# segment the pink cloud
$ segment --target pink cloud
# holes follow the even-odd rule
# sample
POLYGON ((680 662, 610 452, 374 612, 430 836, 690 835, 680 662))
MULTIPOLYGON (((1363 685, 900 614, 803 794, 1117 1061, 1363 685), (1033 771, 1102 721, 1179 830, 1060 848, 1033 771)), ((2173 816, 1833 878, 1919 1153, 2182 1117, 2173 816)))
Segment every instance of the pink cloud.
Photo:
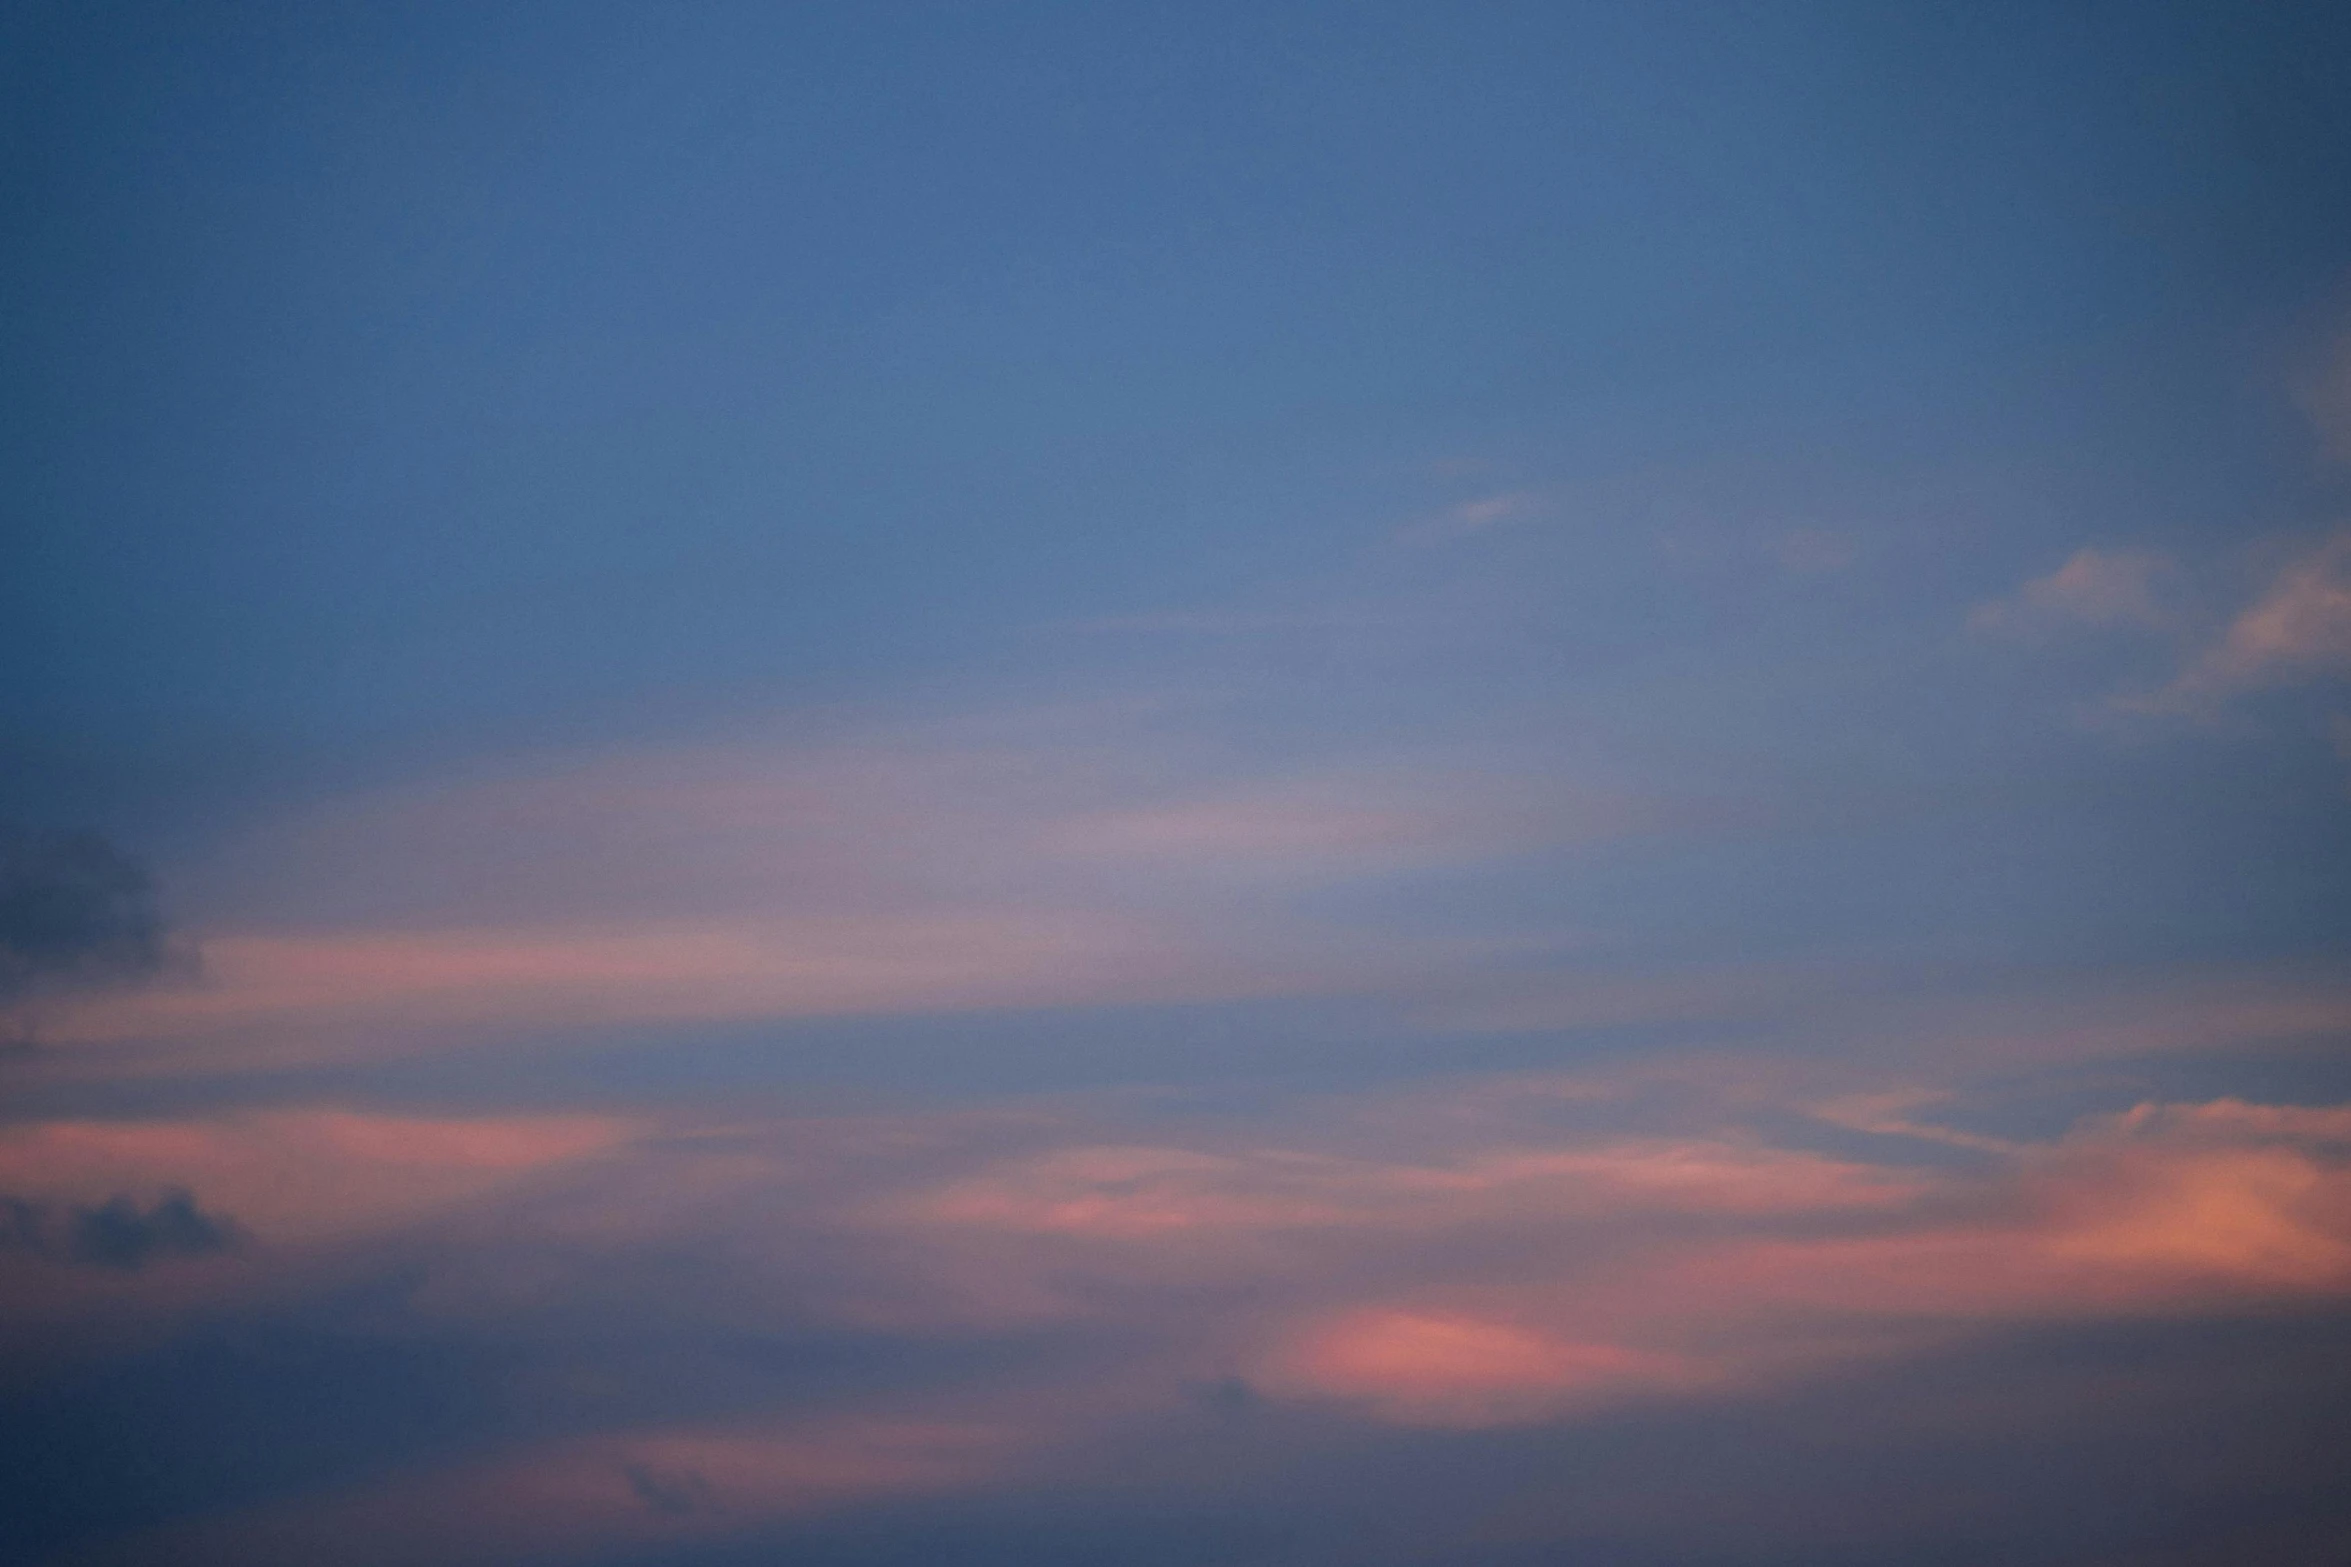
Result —
POLYGON ((1582 1148, 1505 1147, 1429 1164, 1379 1161, 1287 1150, 1259 1150, 1221 1155, 1179 1148, 1091 1147, 1051 1150, 959 1180, 907 1211, 924 1220, 1035 1233, 1120 1239, 1184 1233, 1226 1236, 1298 1230, 1432 1231, 1539 1210, 1556 1215, 1815 1212, 1884 1206, 1911 1193, 1912 1185, 1882 1170, 1732 1141, 1615 1138, 1582 1148))
POLYGON ((117 1192, 189 1186, 268 1242, 309 1242, 405 1222, 429 1211, 479 1199, 534 1172, 594 1157, 620 1146, 637 1133, 639 1124, 625 1118, 590 1115, 414 1117, 329 1109, 248 1111, 211 1119, 170 1121, 46 1121, 0 1128, 0 1189, 62 1200, 93 1200, 117 1192))
POLYGON ((2207 697, 2273 683, 2351 671, 2351 532, 2330 538, 2287 566, 2261 595, 2232 621, 2224 635, 2184 672, 2170 694, 2179 700, 2207 697))
POLYGON ((2164 627, 2173 619, 2160 600, 2159 587, 2177 570, 2168 558, 2154 552, 2084 547, 2049 575, 2029 580, 2012 595, 1978 606, 1968 617, 1971 630, 2004 635, 2039 635, 2071 625, 2098 627, 2164 627))
POLYGON ((1571 1341, 1515 1324, 1472 1316, 1374 1308, 1326 1320, 1255 1367, 1258 1382, 1275 1394, 1341 1399, 1376 1410, 1384 1418, 1409 1424, 1476 1426, 1549 1418, 1626 1395, 1702 1388, 1712 1380, 1704 1369, 1674 1356, 1607 1343, 1571 1341))
POLYGON ((455 1025, 543 1029, 559 1025, 1227 999, 1364 990, 1459 960, 1446 945, 1334 928, 1281 895, 1345 881, 1657 829, 1658 811, 1614 794, 1466 771, 1430 759, 1234 781, 1183 748, 1129 735, 1115 718, 1103 734, 960 727, 793 748, 744 746, 542 763, 499 777, 332 802, 260 830, 189 870, 205 967, 200 980, 62 1004, 45 1033, 62 1045, 205 1037, 216 1062, 255 1063, 429 1046, 455 1025))
MULTIPOLYGON (((2185 1312, 2351 1295, 2351 1113, 2221 1104, 2147 1108, 2041 1145, 1957 1138, 1993 1161, 1976 1173, 1873 1167, 1732 1139, 1634 1139, 1462 1149, 1446 1160, 1404 1163, 1284 1150, 1100 1147, 1051 1150, 948 1183, 891 1211, 977 1299, 1002 1299, 1005 1278, 1058 1281, 1026 1302, 1030 1318, 1085 1317, 1164 1288, 1197 1305, 1229 1293, 1247 1309, 1185 1326, 1202 1372, 1236 1367, 1267 1394, 1338 1402, 1404 1424, 1470 1425, 1549 1419, 1626 1398, 1683 1397, 1805 1376, 1836 1365, 1912 1352, 2002 1324, 2185 1312), (952 1236, 975 1229, 999 1240, 966 1250, 952 1236)), ((966 1290, 933 1287, 948 1311, 966 1290)))
POLYGON ((206 940, 206 977, 199 987, 109 995, 59 1013, 51 1035, 66 1044, 197 1034, 235 1036, 213 1060, 305 1059, 333 1050, 335 1040, 312 1031, 372 1024, 547 1024, 823 1015, 1247 994, 1260 986, 1236 964, 1217 972, 1174 933, 1113 914, 959 914, 779 919, 630 927, 457 929, 409 933, 219 936, 206 940))
MULTIPOLYGON (((1107 1330, 1125 1347, 1116 1363, 1051 1361, 934 1395, 872 1393, 813 1423, 776 1418, 595 1432, 152 1541, 152 1560, 311 1561, 337 1532, 382 1539, 383 1560, 465 1559, 437 1542, 496 1538, 512 1553, 723 1535, 861 1500, 1004 1482, 1049 1484, 1111 1431, 1180 1407, 1183 1387, 1239 1376, 1259 1395, 1400 1426, 1477 1427, 1578 1418, 1618 1404, 1732 1396, 1932 1350, 2007 1327, 2351 1301, 2351 1106, 2145 1105, 2046 1140, 1957 1139, 1967 1157, 1928 1165, 1831 1156, 1736 1128, 1627 1133, 1629 1084, 1508 1079, 1418 1087, 1236 1126, 1156 1114, 1146 1140, 1119 1099, 864 1117, 672 1114, 656 1125, 590 1117, 402 1118, 320 1109, 111 1127, 83 1121, 17 1128, 0 1141, 0 1180, 93 1194, 147 1181, 189 1185, 262 1235, 247 1272, 299 1276, 308 1256, 357 1254, 422 1226, 431 1261, 407 1308, 448 1328, 552 1308, 687 1329, 753 1330, 781 1320, 924 1340, 1107 1330), (1561 1129, 1563 1110, 1621 1124, 1609 1132, 1561 1129), (700 1258, 691 1292, 664 1262, 700 1258)), ((1923 1090, 1832 1099, 1836 1121, 1931 1143, 1934 1096, 1923 1090)), ((187 1300, 155 1296, 141 1308, 168 1315, 187 1300)))
POLYGON ((312 1107, 167 1121, 46 1121, 0 1127, 0 1194, 85 1209, 123 1194, 143 1201, 173 1190, 189 1191, 204 1211, 232 1225, 239 1243, 209 1254, 131 1270, 96 1269, 0 1253, 0 1330, 102 1347, 150 1340, 192 1308, 220 1309, 294 1296, 369 1267, 378 1250, 426 1227, 502 1206, 560 1169, 575 1174, 624 1148, 643 1128, 628 1119, 590 1115, 418 1117, 312 1107))

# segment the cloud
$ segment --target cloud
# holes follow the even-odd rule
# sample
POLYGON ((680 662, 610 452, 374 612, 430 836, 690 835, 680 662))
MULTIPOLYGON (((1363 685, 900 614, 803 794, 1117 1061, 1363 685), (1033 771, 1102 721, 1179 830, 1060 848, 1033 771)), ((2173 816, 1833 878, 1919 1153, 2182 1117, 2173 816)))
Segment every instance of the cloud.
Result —
POLYGON ((641 1461, 622 1464, 622 1472, 630 1487, 649 1509, 657 1513, 675 1515, 688 1513, 713 1506, 715 1493, 707 1477, 698 1469, 677 1469, 658 1471, 641 1461))
POLYGON ((2206 1310, 2234 1302, 2351 1299, 2351 1110, 2295 1111, 2225 1101, 2203 1106, 2149 1106, 1961 1171, 1868 1164, 1760 1145, 1744 1137, 1601 1139, 1454 1150, 1431 1160, 1338 1159, 1295 1148, 1236 1155, 1173 1147, 1054 1150, 948 1186, 905 1213, 916 1225, 994 1234, 971 1288, 948 1298, 1001 1303, 1021 1298, 988 1271, 1057 1283, 1067 1321, 1157 1285, 1197 1304, 1229 1290, 1242 1312, 1205 1328, 1195 1345, 1274 1398, 1334 1401, 1404 1425, 1477 1426, 1545 1420, 1615 1402, 1722 1393, 1909 1352, 1999 1324, 2206 1310))
POLYGON ((1452 997, 1422 1002, 1416 1016, 1426 1027, 1467 1035, 1557 1030, 1584 1033, 1666 1024, 1685 1034, 1739 1039, 1735 1048, 1656 1052, 1654 1070, 1681 1079, 1702 1076, 1715 1084, 1833 1082, 1835 1097, 1911 1092, 1966 1072, 2043 1071, 2079 1063, 2235 1053, 2295 1042, 2313 1050, 2351 1034, 2351 987, 2329 970, 2288 965, 2127 972, 2053 988, 1924 984, 1912 966, 1850 963, 1719 964, 1647 971, 1564 960, 1519 974, 1496 974, 1452 997))
POLYGON ((47 1120, 0 1126, 0 1190, 18 1194, 0 1201, 0 1349, 63 1360, 66 1339, 105 1355, 148 1336, 151 1326, 198 1312, 251 1311, 316 1290, 347 1287, 478 1207, 494 1214, 501 1202, 567 1168, 579 1178, 641 1131, 620 1118, 576 1115, 430 1117, 310 1107, 161 1120, 47 1120))
POLYGON ((99 1203, 61 1208, 19 1197, 0 1197, 0 1251, 15 1251, 55 1261, 132 1271, 156 1260, 223 1252, 239 1242, 242 1231, 234 1221, 198 1208, 190 1191, 174 1188, 145 1206, 129 1194, 117 1194, 99 1203))
POLYGON ((2351 672, 2351 531, 2331 537, 2287 565, 2251 605, 2238 614, 2220 638, 2193 661, 2166 695, 2174 703, 2205 701, 2268 685, 2351 672))
POLYGON ((2336 335, 2314 374, 2310 375, 2299 388, 2296 400, 2319 440, 2323 455, 2337 462, 2351 462, 2351 330, 2336 335))
POLYGON ((502 928, 275 936, 222 936, 207 942, 211 982, 203 989, 108 999, 78 1008, 54 1030, 64 1043, 200 1035, 217 1042, 213 1063, 331 1055, 338 1040, 387 1023, 438 1029, 462 1025, 546 1026, 688 1019, 787 1018, 1246 994, 1269 982, 1238 962, 1218 969, 1188 950, 1175 932, 1112 914, 974 910, 949 914, 502 928))
POLYGON ((106 1250, 109 1236, 143 1232, 162 1250, 197 1251, 210 1224, 280 1245, 321 1243, 407 1224, 559 1166, 610 1151, 638 1133, 625 1118, 572 1114, 429 1117, 320 1108, 244 1111, 197 1120, 39 1120, 0 1127, 0 1184, 31 1195, 19 1200, 43 1214, 73 1216, 51 1234, 84 1233, 95 1248, 106 1250), (198 1187, 241 1216, 235 1226, 206 1217, 184 1193, 198 1187), (115 1192, 162 1189, 170 1195, 145 1211, 115 1192))
POLYGON ((1457 959, 1439 944, 1310 911, 1309 895, 1427 869, 1656 830, 1662 812, 1629 796, 1427 754, 1277 771, 1246 769, 1208 743, 1134 732, 1117 718, 1072 736, 969 723, 811 744, 743 745, 525 762, 503 777, 338 801, 264 828, 189 869, 208 954, 203 982, 90 998, 58 1011, 47 1032, 63 1044, 202 1039, 211 1064, 315 1059, 354 1049, 433 1048, 458 1030, 1221 1000, 1366 990, 1457 959))
POLYGON ((1444 544, 1531 519, 1540 509, 1541 497, 1529 491, 1508 491, 1458 503, 1431 517, 1409 524, 1397 530, 1393 537, 1400 544, 1423 546, 1444 544))
POLYGON ((2029 580, 2012 595, 1976 606, 1967 619, 1970 629, 1980 633, 2025 638, 2044 636, 2071 627, 2113 628, 2118 627, 2164 628, 2174 620, 2162 601, 2161 588, 2177 569, 2168 557, 2149 551, 2084 548, 2050 574, 2029 580))
POLYGON ((1318 1325, 1302 1340, 1258 1372, 1257 1385, 1283 1394, 1341 1398, 1376 1410, 1388 1418, 1415 1424, 1477 1426, 1552 1418, 1585 1405, 1682 1386, 1701 1389, 1711 1380, 1703 1369, 1674 1356, 1605 1342, 1577 1342, 1501 1320, 1454 1313, 1375 1308, 1346 1314, 1318 1325))
MULTIPOLYGON (((1118 1098, 867 1115, 674 1112, 624 1128, 584 1120, 405 1119, 316 1109, 193 1122, 20 1128, 5 1166, 93 1186, 168 1173, 238 1196, 288 1188, 258 1211, 243 1271, 392 1312, 398 1332, 535 1348, 533 1396, 574 1411, 563 1422, 148 1538, 115 1560, 315 1561, 335 1539, 364 1539, 374 1561, 505 1559, 724 1540, 847 1507, 1019 1487, 1105 1487, 1091 1467, 1116 1444, 1206 1418, 1280 1420, 1334 1454, 1370 1433, 1552 1430, 1631 1409, 1715 1409, 1895 1366, 2024 1329, 2341 1309, 2351 1301, 2351 1106, 2156 1101, 2081 1118, 2059 1136, 1942 1139, 1926 1092, 1829 1103, 1651 1103, 1630 1082, 1487 1079, 1219 1117, 1118 1098), (396 1284, 358 1290, 367 1257, 396 1284), (1242 1390, 1203 1413, 1200 1388, 1242 1390)), ((135 1281, 94 1269, 123 1302, 135 1281)), ((140 1308, 184 1315, 184 1294, 140 1308)))
POLYGON ((89 832, 44 835, 0 825, 0 1040, 29 1037, 30 1022, 23 1009, 29 1000, 45 993, 94 988, 150 977, 163 967, 168 952, 146 871, 101 837, 89 832))
POLYGON ((2080 550, 2055 572, 2028 582, 2013 595, 1980 605, 1968 617, 1969 628, 1980 634, 2036 640, 2069 628, 2136 628, 2172 632, 2191 648, 2175 677, 2155 691, 2116 696, 2109 705, 2118 710, 2151 714, 2201 714, 2257 689, 2351 674, 2351 530, 2325 538, 2293 558, 2216 634, 2195 632, 2168 602, 2167 585, 2180 576, 2175 562, 2157 552, 2080 550))

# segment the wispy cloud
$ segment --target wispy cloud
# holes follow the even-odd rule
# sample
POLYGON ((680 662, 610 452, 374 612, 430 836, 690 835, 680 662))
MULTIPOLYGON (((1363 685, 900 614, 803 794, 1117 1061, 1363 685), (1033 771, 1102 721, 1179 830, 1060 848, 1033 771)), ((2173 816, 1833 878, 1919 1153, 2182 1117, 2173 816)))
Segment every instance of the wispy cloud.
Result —
POLYGON ((1515 525, 1532 520, 1542 509, 1542 497, 1534 491, 1515 490, 1497 493, 1457 503, 1429 517, 1405 525, 1394 532, 1393 541, 1404 545, 1435 546, 1471 537, 1505 526, 1515 525))
POLYGON ((203 1119, 29 1122, 0 1129, 0 1183, 52 1206, 85 1211, 123 1192, 188 1190, 226 1211, 266 1245, 297 1245, 338 1240, 406 1223, 548 1169, 619 1147, 640 1129, 628 1119, 593 1115, 416 1116, 327 1108, 239 1112, 203 1119))
POLYGON ((2085 546, 2050 574, 2029 580, 2013 594, 1977 606, 1969 615, 1968 626, 1979 633, 2032 638, 2071 628, 2168 627, 2175 619, 2162 600, 2162 588, 2178 572, 2175 563, 2161 553, 2139 550, 2105 550, 2085 546))
POLYGON ((2335 334, 2313 370, 2298 387, 2296 399, 2326 455, 2337 462, 2351 462, 2351 329, 2335 334))
POLYGON ((2112 697, 2110 708, 2147 714, 2209 714, 2254 691, 2351 674, 2351 533, 2338 532, 2304 548, 2272 573, 2259 590, 2214 629, 2186 617, 2176 602, 2184 573, 2172 558, 2155 552, 2082 549, 2051 574, 2030 581, 2012 595, 1976 607, 1967 624, 1977 633, 2029 640, 2041 640, 2069 629, 2131 628, 2168 633, 2185 651, 2175 673, 2165 684, 2112 697))
POLYGON ((812 1016, 1221 999, 1362 989, 1451 958, 1445 943, 1353 927, 1342 944, 1304 895, 1415 871, 1658 831, 1672 814, 1622 792, 1467 767, 1440 754, 1332 761, 1271 774, 1179 740, 1137 738, 1114 722, 1110 733, 1042 738, 1011 725, 804 746, 718 746, 552 761, 488 781, 355 798, 267 826, 219 851, 203 981, 93 998, 59 1014, 53 1033, 68 1045, 198 1035, 247 1061, 335 1052, 352 1030, 812 1016))
MULTIPOLYGON (((213 1054, 215 1064, 268 1059, 288 1035, 367 1026, 587 1025, 681 1019, 783 1018, 1240 996, 1301 981, 1301 974, 1225 962, 1179 927, 1098 912, 977 908, 945 913, 630 923, 610 918, 595 923, 213 938, 204 986, 93 1001, 63 1015, 56 1036, 69 1045, 180 1035, 222 1040, 243 1030, 241 1048, 213 1054)), ((332 1039, 291 1040, 296 1060, 335 1049, 332 1039)))
POLYGON ((2351 532, 2337 533, 2288 564, 2252 603, 2235 616, 2223 634, 2189 664, 2165 695, 2176 704, 2208 701, 2267 685, 2351 673, 2351 532))
POLYGON ((96 833, 36 834, 0 823, 0 1047, 28 1043, 32 1035, 32 1007, 47 995, 107 988, 157 976, 172 956, 153 899, 148 871, 96 833))
POLYGON ((2022 1327, 2198 1317, 2351 1303, 2351 1108, 2210 1100, 2087 1115, 2058 1136, 1945 1143, 1930 1122, 1874 1117, 1868 1146, 1831 1154, 1802 1143, 1854 1117, 1810 1119, 1797 1101, 1697 1124, 1689 1109, 1641 1111, 1620 1082, 1435 1085, 1228 1123, 1107 1100, 856 1118, 674 1115, 628 1128, 556 1123, 396 1123, 291 1111, 274 1122, 155 1125, 84 1164, 89 1179, 165 1170, 222 1185, 222 1142, 238 1125, 310 1160, 301 1183, 330 1194, 387 1178, 394 1153, 470 1197, 310 1232, 264 1222, 235 1268, 300 1280, 305 1250, 383 1246, 429 1270, 403 1309, 441 1329, 499 1337, 549 1314, 611 1325, 580 1340, 606 1365, 629 1344, 779 1330, 862 1335, 911 1368, 927 1344, 1027 1345, 990 1373, 850 1382, 810 1408, 727 1399, 724 1415, 691 1394, 360 1485, 168 1532, 119 1552, 119 1560, 298 1562, 358 1529, 383 1562, 550 1552, 738 1536, 874 1499, 1057 1482, 1123 1429, 1182 1418, 1202 1386, 1349 1428, 1502 1428, 1591 1418, 1614 1407, 1717 1401, 1891 1364, 2022 1327), (397 1243, 400 1224, 431 1226, 429 1249, 397 1243), (690 1292, 664 1284, 684 1256, 696 1258, 690 1292), (1583 1130, 1555 1124, 1563 1108, 1599 1116, 1583 1130))

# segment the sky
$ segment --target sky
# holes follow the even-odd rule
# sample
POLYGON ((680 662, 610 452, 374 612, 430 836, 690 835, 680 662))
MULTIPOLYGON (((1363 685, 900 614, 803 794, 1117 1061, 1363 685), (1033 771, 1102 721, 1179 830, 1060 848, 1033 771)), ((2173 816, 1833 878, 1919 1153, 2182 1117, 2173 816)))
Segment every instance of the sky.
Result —
POLYGON ((2337 1567, 2351 1544, 2351 180, 2351 13, 2323 4, 902 4, 0 4, 0 1562, 58 1567, 901 1567, 942 1562, 1050 1567, 2337 1567))

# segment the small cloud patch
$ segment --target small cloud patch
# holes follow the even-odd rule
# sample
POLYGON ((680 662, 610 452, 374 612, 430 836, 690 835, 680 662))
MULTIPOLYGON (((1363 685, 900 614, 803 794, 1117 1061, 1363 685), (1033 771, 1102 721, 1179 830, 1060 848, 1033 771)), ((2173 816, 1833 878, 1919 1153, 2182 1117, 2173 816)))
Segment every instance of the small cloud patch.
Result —
POLYGON ((148 978, 165 968, 172 952, 153 904, 151 881, 144 868, 96 833, 39 834, 0 824, 0 1046, 30 1048, 34 1032, 28 1012, 43 993, 99 988, 148 978))
POLYGON ((2255 602, 2238 615, 2225 634, 2181 679, 2182 690, 2192 693, 2217 693, 2326 675, 2351 673, 2351 531, 2334 536, 2286 567, 2255 602))
POLYGON ((1512 491, 1469 500, 1399 529, 1394 536, 1397 543, 1418 546, 1440 545, 1529 520, 1539 509, 1539 497, 1529 492, 1512 491))
POLYGON ((16 1197, 0 1197, 0 1252, 12 1251, 74 1265, 132 1271, 160 1260, 207 1255, 229 1250, 240 1242, 243 1231, 233 1220, 201 1210, 189 1191, 175 1188, 145 1207, 128 1194, 118 1194, 98 1204, 61 1207, 16 1197))
POLYGON ((2069 628, 2167 627, 2174 619, 2162 600, 2162 588, 2176 570, 2169 558, 2153 552, 2083 548, 2052 573, 2027 581, 2013 594, 1978 606, 1968 617, 1969 629, 1985 634, 2036 639, 2069 628))
POLYGON ((713 1500, 712 1486, 700 1472, 692 1469, 657 1470, 645 1464, 632 1462, 623 1465, 623 1474, 632 1491, 648 1510, 659 1515, 675 1517, 706 1510, 713 1500))

